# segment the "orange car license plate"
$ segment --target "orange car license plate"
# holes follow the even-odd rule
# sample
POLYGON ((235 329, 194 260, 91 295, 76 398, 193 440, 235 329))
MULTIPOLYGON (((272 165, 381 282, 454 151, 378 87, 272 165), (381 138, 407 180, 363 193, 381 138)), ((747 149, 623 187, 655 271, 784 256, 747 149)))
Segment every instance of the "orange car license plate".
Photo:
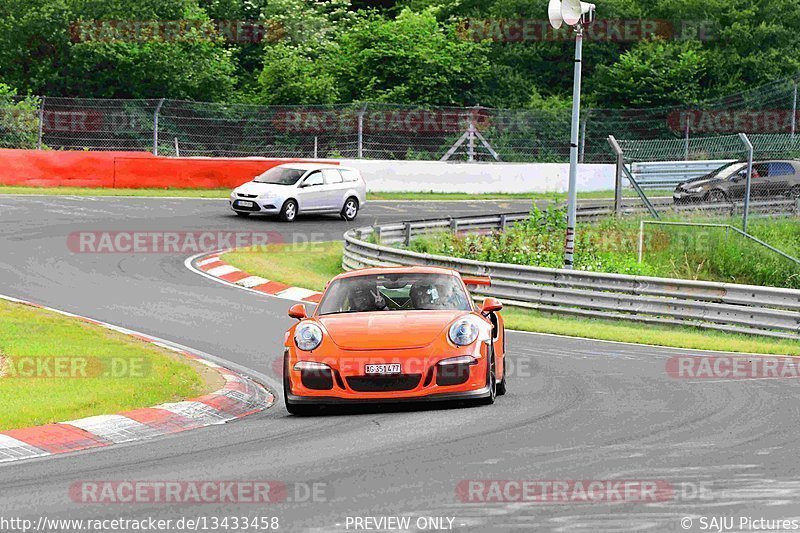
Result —
POLYGON ((370 375, 386 375, 401 374, 401 364, 366 364, 365 367, 365 374, 370 375))

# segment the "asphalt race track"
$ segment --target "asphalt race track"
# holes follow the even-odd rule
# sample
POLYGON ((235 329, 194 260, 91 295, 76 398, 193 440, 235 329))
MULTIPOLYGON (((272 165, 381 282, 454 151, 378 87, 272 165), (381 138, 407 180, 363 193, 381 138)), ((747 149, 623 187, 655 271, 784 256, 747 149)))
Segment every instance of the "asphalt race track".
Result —
MULTIPOLYGON (((266 412, 240 421, 139 444, 0 466, 0 514, 28 518, 171 518, 211 516, 279 516, 282 531, 344 531, 347 516, 453 516, 455 531, 682 531, 681 517, 696 517, 691 531, 699 531, 698 516, 800 517, 800 480, 798 432, 800 425, 800 391, 795 380, 721 381, 675 380, 664 371, 667 357, 691 352, 511 332, 508 339, 509 357, 518 370, 509 382, 509 393, 490 407, 375 410, 307 418, 289 417, 280 401, 266 412), (270 505, 97 505, 74 503, 67 494, 71 483, 86 480, 236 480, 325 483, 328 502, 288 502, 270 505), (666 480, 676 491, 671 499, 659 503, 573 504, 463 503, 455 493, 460 480, 666 480)), ((274 360, 281 355, 283 332, 292 322, 286 315, 287 301, 234 289, 198 275, 184 268, 185 255, 145 254, 74 254, 67 249, 67 235, 74 231, 153 230, 266 230, 280 232, 286 241, 339 239, 349 225, 336 217, 301 218, 293 225, 262 218, 239 219, 229 212, 224 201, 135 198, 0 197, 0 292, 144 332, 218 356, 276 380, 274 360)), ((373 202, 367 205, 355 224, 527 209, 527 202, 421 203, 373 202)))

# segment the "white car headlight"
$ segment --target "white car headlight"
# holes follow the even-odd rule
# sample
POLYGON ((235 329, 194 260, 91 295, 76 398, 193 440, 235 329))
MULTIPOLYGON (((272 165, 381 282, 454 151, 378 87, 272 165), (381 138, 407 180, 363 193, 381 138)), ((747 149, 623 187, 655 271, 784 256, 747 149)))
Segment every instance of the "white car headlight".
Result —
POLYGON ((472 344, 478 338, 479 332, 479 328, 474 319, 467 317, 454 321, 449 330, 449 338, 456 346, 466 346, 472 344))
POLYGON ((317 348, 321 344, 323 336, 321 328, 312 322, 305 322, 298 325, 295 331, 294 339, 296 345, 300 350, 307 351, 311 351, 317 348))
POLYGON ((692 188, 689 188, 687 192, 693 193, 697 193, 702 191, 703 189, 703 187, 696 187, 692 188))

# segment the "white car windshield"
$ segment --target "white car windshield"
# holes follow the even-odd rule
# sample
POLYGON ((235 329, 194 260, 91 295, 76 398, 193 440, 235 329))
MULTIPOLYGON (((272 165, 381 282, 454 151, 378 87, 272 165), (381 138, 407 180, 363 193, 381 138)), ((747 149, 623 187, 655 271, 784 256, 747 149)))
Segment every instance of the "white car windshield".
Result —
POLYGON ((253 181, 259 183, 263 183, 283 185, 294 185, 303 175, 305 171, 300 169, 281 167, 273 167, 255 178, 253 181))
POLYGON ((733 163, 719 168, 712 173, 709 177, 717 178, 722 179, 727 179, 736 173, 742 167, 740 163, 733 163))
POLYGON ((409 310, 459 310, 468 311, 472 310, 470 298, 456 276, 442 274, 393 273, 392 274, 368 275, 343 278, 334 281, 326 292, 319 306, 319 315, 343 313, 409 310))

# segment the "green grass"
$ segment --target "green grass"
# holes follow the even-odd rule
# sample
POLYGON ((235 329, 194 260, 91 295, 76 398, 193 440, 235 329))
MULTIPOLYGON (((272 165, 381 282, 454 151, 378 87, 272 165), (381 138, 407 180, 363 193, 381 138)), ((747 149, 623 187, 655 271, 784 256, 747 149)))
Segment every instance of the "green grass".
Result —
POLYGON ((169 351, 132 337, 45 310, 0 300, 0 352, 3 374, 0 380, 0 430, 33 426, 102 414, 109 414, 199 396, 222 385, 216 374, 169 351), (30 369, 22 361, 41 361, 47 357, 70 358, 91 358, 86 373, 68 371, 69 377, 20 377, 20 373, 30 369), (113 360, 121 370, 122 377, 103 376, 91 369, 98 368, 95 362, 110 366, 113 360))
POLYGON ((800 342, 705 330, 698 328, 643 325, 620 321, 551 315, 532 310, 517 308, 507 308, 502 312, 508 329, 555 334, 603 340, 627 342, 679 348, 779 355, 800 355, 800 342))
MULTIPOLYGON (((525 309, 508 307, 503 312, 507 327, 516 330, 565 335, 577 337, 692 349, 779 355, 800 355, 800 342, 704 330, 699 328, 633 324, 621 321, 593 319, 550 314, 525 309)), ((315 290, 322 290, 329 279, 342 271, 341 266, 342 244, 338 242, 328 243, 312 243, 303 248, 286 244, 276 245, 266 253, 234 252, 223 255, 223 260, 241 269, 268 279, 315 290)))
POLYGON ((222 260, 242 270, 259 275, 271 280, 319 291, 323 290, 327 282, 336 275, 342 272, 341 259, 343 246, 341 242, 325 242, 321 243, 295 244, 282 244, 268 245, 265 251, 252 251, 248 248, 224 254, 222 260))
MULTIPOLYGON (((111 196, 170 197, 215 198, 228 198, 230 193, 231 189, 126 189, 71 187, 33 187, 0 185, 0 194, 29 195, 111 196)), ((367 200, 420 200, 443 201, 484 200, 545 199, 562 200, 566 199, 566 193, 483 193, 477 194, 457 193, 411 192, 369 192, 367 200)), ((591 192, 579 192, 578 197, 584 199, 613 198, 613 191, 595 191, 591 192)), ((623 194, 627 197, 636 195, 633 191, 626 189, 623 194)), ((659 194, 664 191, 651 191, 659 194)))

